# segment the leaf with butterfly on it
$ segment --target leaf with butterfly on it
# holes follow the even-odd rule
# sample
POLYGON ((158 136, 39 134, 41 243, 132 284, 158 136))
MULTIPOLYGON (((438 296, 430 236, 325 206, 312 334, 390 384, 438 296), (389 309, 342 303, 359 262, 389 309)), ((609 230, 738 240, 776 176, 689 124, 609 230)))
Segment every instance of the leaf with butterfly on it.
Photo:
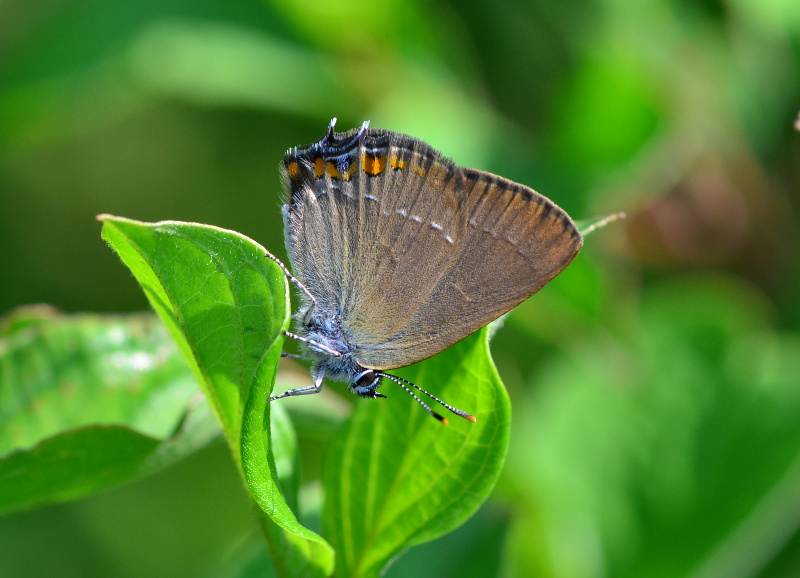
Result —
POLYGON ((398 387, 393 391, 388 380, 381 389, 390 399, 360 401, 345 425, 334 438, 327 456, 323 475, 325 488, 324 533, 337 551, 336 575, 351 577, 378 576, 387 563, 408 547, 432 540, 453 530, 473 514, 489 495, 500 474, 508 447, 510 427, 510 402, 489 354, 488 341, 491 329, 487 327, 434 357, 395 373, 475 416, 475 423, 452 416, 447 426, 435 420, 410 396, 398 387))
POLYGON ((286 501, 296 490, 297 476, 280 479, 273 454, 270 424, 270 404, 266 403, 273 386, 283 340, 281 330, 288 326, 290 311, 288 287, 284 274, 257 243, 237 233, 206 225, 169 221, 150 224, 102 214, 103 237, 131 270, 154 308, 177 343, 221 423, 235 460, 259 509, 259 518, 269 543, 276 569, 283 576, 323 576, 331 573, 333 566, 333 550, 321 537, 300 524, 286 501))

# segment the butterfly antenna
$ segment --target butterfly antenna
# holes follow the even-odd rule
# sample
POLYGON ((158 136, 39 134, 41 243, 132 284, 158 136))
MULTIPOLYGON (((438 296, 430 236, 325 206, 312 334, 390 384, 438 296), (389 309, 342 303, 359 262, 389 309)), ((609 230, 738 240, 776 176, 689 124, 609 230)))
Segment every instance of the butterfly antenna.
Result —
POLYGON ((404 383, 413 387, 422 392, 455 414, 474 423, 477 419, 475 417, 462 410, 458 409, 447 403, 425 390, 413 383, 398 376, 387 374, 381 372, 378 375, 389 378, 402 386, 425 407, 428 407, 418 399, 416 395, 403 385, 404 383))
POLYGON ((382 373, 376 373, 376 375, 389 379, 399 385, 410 395, 432 416, 446 425, 448 424, 448 420, 444 417, 433 410, 402 382, 401 379, 393 375, 382 373))

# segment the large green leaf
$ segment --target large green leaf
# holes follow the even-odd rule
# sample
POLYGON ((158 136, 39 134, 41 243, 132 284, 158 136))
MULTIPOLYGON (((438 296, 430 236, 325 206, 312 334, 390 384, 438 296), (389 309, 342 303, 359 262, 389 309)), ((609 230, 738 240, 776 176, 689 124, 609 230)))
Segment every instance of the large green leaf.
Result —
MULTIPOLYGON (((261 512, 260 519, 271 547, 276 566, 281 574, 295 576, 328 574, 333 568, 333 552, 326 542, 299 523, 286 501, 286 495, 292 495, 296 488, 282 488, 276 469, 270 432, 269 406, 266 402, 272 389, 283 340, 281 329, 288 325, 290 312, 287 285, 283 274, 273 262, 265 257, 265 250, 253 241, 239 234, 206 225, 172 222, 150 224, 104 215, 103 236, 131 270, 175 340, 204 391, 221 423, 236 461, 261 512)), ((286 484, 297 476, 282 477, 286 484)))
POLYGON ((0 513, 81 497, 162 467, 203 445, 219 432, 205 405, 189 403, 197 393, 197 385, 161 323, 153 315, 108 316, 92 315, 61 315, 42 307, 19 310, 5 318, 0 338, 0 457, 0 513))
POLYGON ((324 519, 325 533, 337 550, 337 575, 351 577, 376 576, 393 557, 410 546, 431 540, 452 530, 474 513, 493 488, 505 459, 510 427, 510 404, 488 352, 488 329, 484 329, 433 358, 398 373, 450 403, 473 414, 478 421, 472 423, 453 416, 446 426, 431 417, 404 391, 388 382, 382 387, 391 399, 362 401, 333 441, 326 462, 324 477, 326 496, 324 519))

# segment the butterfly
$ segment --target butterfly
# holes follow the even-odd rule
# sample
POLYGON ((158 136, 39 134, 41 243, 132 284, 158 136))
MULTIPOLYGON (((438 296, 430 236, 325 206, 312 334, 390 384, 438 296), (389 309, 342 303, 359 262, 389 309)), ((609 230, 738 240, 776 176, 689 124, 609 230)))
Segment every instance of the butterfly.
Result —
POLYGON ((413 393, 413 387, 459 416, 475 422, 473 415, 453 407, 410 381, 386 372, 430 358, 496 319, 538 291, 564 269, 578 253, 584 240, 572 219, 553 202, 528 187, 484 171, 460 167, 425 142, 404 134, 369 127, 369 121, 345 133, 336 133, 334 117, 323 137, 313 144, 289 149, 279 167, 287 202, 282 208, 286 244, 293 273, 275 257, 268 254, 301 292, 302 305, 297 315, 298 329, 285 335, 302 343, 305 358, 310 360, 313 385, 290 390, 268 400, 320 392, 325 378, 346 382, 353 393, 366 398, 387 397, 378 391, 384 379, 394 382, 414 397, 429 414, 443 422, 448 421, 413 393))

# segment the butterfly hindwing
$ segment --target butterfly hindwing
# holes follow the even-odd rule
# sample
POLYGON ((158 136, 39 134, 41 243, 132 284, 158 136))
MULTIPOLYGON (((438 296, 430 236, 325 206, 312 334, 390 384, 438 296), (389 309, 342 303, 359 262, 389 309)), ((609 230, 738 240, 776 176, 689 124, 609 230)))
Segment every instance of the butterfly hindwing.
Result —
POLYGON ((464 200, 457 215, 460 234, 457 241, 458 251, 441 273, 422 304, 391 337, 378 346, 362 353, 360 359, 365 366, 383 368, 401 367, 434 355, 467 336, 514 307, 543 287, 569 264, 581 248, 582 239, 572 220, 557 206, 531 189, 486 172, 465 169, 464 200))

